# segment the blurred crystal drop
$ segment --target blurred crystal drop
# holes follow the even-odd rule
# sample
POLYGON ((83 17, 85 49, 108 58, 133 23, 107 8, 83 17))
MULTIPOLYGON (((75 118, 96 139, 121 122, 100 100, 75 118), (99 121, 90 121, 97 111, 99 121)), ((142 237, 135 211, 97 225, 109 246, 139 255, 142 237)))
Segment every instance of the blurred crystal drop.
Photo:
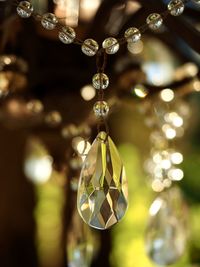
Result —
POLYGON ((171 0, 168 5, 168 10, 169 10, 171 15, 174 16, 178 16, 182 14, 184 10, 184 3, 180 0, 171 0))
POLYGON ((93 87, 96 89, 106 89, 108 87, 109 83, 109 79, 107 75, 103 73, 98 73, 94 75, 92 79, 93 87))
POLYGON ((43 15, 41 21, 42 26, 46 29, 49 30, 53 30, 56 26, 58 22, 58 20, 56 16, 52 13, 47 13, 43 15))
POLYGON ((94 56, 97 52, 99 48, 99 46, 97 42, 95 40, 91 39, 86 39, 83 43, 81 48, 83 53, 88 56, 94 56))
POLYGON ((99 245, 99 241, 97 233, 92 232, 92 230, 85 224, 84 224, 79 215, 76 209, 74 209, 74 213, 73 213, 71 222, 67 236, 67 249, 68 267, 89 267, 91 264, 92 260, 97 252, 98 250, 99 245))
POLYGON ((113 54, 117 53, 117 52, 119 49, 119 44, 117 40, 118 39, 112 38, 114 37, 110 37, 108 38, 107 38, 103 41, 102 46, 105 50, 107 54, 113 54))
POLYGON ((24 18, 28 18, 32 15, 33 9, 33 7, 31 3, 27 1, 23 1, 19 2, 19 3, 17 7, 17 12, 20 17, 24 18))
POLYGON ((141 34, 139 30, 137 28, 131 27, 132 28, 128 28, 125 32, 124 36, 127 40, 128 42, 132 42, 134 43, 140 40, 141 38, 141 34))
POLYGON ((151 14, 147 17, 146 22, 151 30, 156 30, 161 27, 161 26, 163 22, 163 20, 160 14, 156 13, 153 13, 151 14))
POLYGON ((149 257, 157 264, 163 266, 169 265, 174 263, 180 259, 183 254, 185 250, 187 239, 187 233, 186 220, 187 210, 185 205, 182 199, 180 192, 177 188, 172 188, 167 191, 160 193, 159 197, 157 197, 151 206, 149 211, 150 215, 148 226, 146 230, 146 236, 145 241, 146 251, 149 257))
POLYGON ((73 28, 72 28, 68 26, 64 26, 66 27, 62 27, 62 28, 59 32, 58 34, 59 40, 65 44, 69 44, 73 42, 76 36, 76 34, 73 28))
POLYGON ((127 207, 128 189, 125 170, 116 147, 110 137, 104 132, 100 132, 93 143, 90 150, 87 155, 83 165, 80 177, 77 200, 77 205, 79 213, 83 220, 90 226, 97 229, 103 230, 108 228, 120 221, 126 212, 127 207))

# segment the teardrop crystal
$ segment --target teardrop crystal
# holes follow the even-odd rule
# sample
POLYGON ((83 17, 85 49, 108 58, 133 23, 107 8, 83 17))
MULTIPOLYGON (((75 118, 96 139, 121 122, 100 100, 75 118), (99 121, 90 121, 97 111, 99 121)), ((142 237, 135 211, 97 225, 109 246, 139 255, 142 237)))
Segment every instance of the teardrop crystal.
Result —
POLYGON ((124 167, 121 160, 116 147, 110 137, 104 132, 100 132, 95 139, 87 156, 84 162, 80 177, 77 200, 78 211, 83 220, 90 226, 97 229, 103 230, 108 228, 120 221, 126 212, 127 206, 128 189, 126 176, 124 167))
POLYGON ((146 233, 146 250, 149 257, 157 264, 163 266, 169 265, 175 263, 183 255, 186 245, 187 237, 187 233, 186 220, 187 210, 181 197, 179 190, 177 188, 173 188, 165 192, 161 193, 159 197, 155 199, 151 206, 149 211, 150 215, 150 218, 146 233))

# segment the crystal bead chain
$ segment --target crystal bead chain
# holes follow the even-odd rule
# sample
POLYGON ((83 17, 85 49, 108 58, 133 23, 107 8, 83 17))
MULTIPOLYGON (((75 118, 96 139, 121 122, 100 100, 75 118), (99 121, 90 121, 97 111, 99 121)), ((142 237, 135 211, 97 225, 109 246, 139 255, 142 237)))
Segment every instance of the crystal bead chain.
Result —
POLYGON ((98 101, 94 104, 93 109, 95 116, 99 119, 98 126, 98 133, 100 128, 100 127, 103 123, 104 125, 108 134, 108 128, 106 124, 105 119, 109 112, 109 106, 105 100, 104 102, 104 91, 109 85, 109 79, 107 75, 104 72, 106 65, 107 54, 106 54, 105 50, 99 50, 99 51, 96 57, 96 61, 97 73, 93 76, 92 81, 93 86, 98 92, 98 101))
POLYGON ((60 23, 58 18, 52 13, 47 13, 43 15, 37 14, 33 11, 33 7, 31 3, 27 1, 18 2, 17 8, 17 12, 20 17, 24 18, 28 18, 32 16, 35 20, 40 21, 43 27, 48 30, 52 30, 56 28, 59 30, 58 36, 60 41, 61 41, 65 44, 73 43, 81 46, 82 52, 88 56, 92 56, 97 55, 98 51, 103 50, 108 54, 113 54, 117 53, 121 45, 132 42, 136 42, 140 40, 142 35, 148 28, 154 31, 159 29, 162 25, 164 20, 169 14, 173 16, 178 16, 182 14, 185 8, 185 4, 191 1, 199 4, 200 1, 194 0, 171 0, 168 4, 166 10, 160 14, 156 13, 153 13, 148 16, 146 20, 146 23, 138 28, 132 27, 128 28, 124 33, 124 37, 120 38, 109 37, 104 40, 100 49, 98 44, 95 40, 91 39, 81 40, 77 38, 74 29, 68 26, 64 26, 60 23))

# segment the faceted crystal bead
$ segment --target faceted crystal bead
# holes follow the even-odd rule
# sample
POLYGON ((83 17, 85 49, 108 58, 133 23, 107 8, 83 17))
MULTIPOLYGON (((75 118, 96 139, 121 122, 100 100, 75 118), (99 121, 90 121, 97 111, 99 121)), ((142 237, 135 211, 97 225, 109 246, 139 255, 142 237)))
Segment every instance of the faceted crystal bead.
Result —
POLYGON ((97 42, 95 40, 91 39, 86 39, 82 45, 82 47, 81 48, 83 53, 88 56, 94 56, 97 52, 99 48, 99 46, 97 42))
POLYGON ((109 83, 109 79, 107 75, 103 73, 98 73, 94 75, 92 79, 93 87, 96 89, 106 89, 108 87, 109 83))
POLYGON ((156 13, 153 13, 151 14, 147 17, 146 22, 151 30, 156 30, 161 27, 161 26, 163 22, 163 20, 160 14, 156 13))
POLYGON ((131 42, 134 43, 140 40, 141 38, 141 34, 139 30, 136 28, 132 27, 128 29, 125 31, 124 37, 127 39, 127 42, 131 42))
POLYGON ((102 44, 102 46, 105 50, 107 54, 113 54, 117 53, 117 52, 119 49, 119 44, 117 40, 118 39, 112 38, 114 37, 110 37, 106 39, 105 39, 102 44))
POLYGON ((146 249, 147 253, 152 260, 157 264, 163 266, 169 265, 175 263, 183 254, 185 249, 187 238, 186 224, 187 220, 187 210, 185 205, 177 188, 172 188, 166 192, 160 193, 160 195, 152 204, 149 211, 150 215, 149 223, 146 232, 146 249))
POLYGON ((76 34, 73 28, 69 27, 70 26, 66 26, 61 28, 63 29, 59 31, 58 36, 61 42, 63 42, 65 44, 69 44, 73 42, 76 36, 76 34))
POLYGON ((97 117, 105 117, 107 116, 109 111, 109 107, 107 103, 108 102, 102 101, 98 101, 94 104, 93 109, 94 113, 96 116, 97 117))
POLYGON ((50 13, 47 13, 43 15, 41 21, 42 26, 46 29, 49 30, 53 30, 56 26, 56 25, 58 22, 58 20, 54 14, 50 13))
POLYGON ((23 1, 19 2, 19 3, 17 7, 17 12, 19 16, 23 18, 27 18, 31 16, 33 11, 33 7, 31 3, 27 1, 23 1))
POLYGON ((180 0, 171 0, 168 5, 168 10, 169 10, 171 15, 174 16, 178 16, 182 14, 184 10, 184 3, 180 0))
POLYGON ((128 191, 125 170, 116 147, 110 137, 104 132, 100 132, 93 143, 90 150, 87 155, 83 165, 80 177, 77 200, 77 205, 79 213, 83 220, 89 225, 94 228, 102 230, 107 229, 121 220, 125 213, 127 208, 127 203, 128 191))

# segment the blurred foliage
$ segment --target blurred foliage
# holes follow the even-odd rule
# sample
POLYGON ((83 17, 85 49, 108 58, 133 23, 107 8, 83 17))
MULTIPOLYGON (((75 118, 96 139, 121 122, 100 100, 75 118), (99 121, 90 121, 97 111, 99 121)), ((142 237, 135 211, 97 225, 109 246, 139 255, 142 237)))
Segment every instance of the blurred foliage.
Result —
POLYGON ((61 216, 64 203, 63 190, 61 186, 57 183, 54 182, 55 178, 60 175, 55 171, 51 174, 54 179, 50 179, 47 183, 43 184, 36 184, 36 191, 38 200, 37 205, 35 211, 35 217, 37 228, 37 234, 36 238, 38 253, 40 264, 40 266, 45 267, 52 267, 56 266, 61 261, 62 257, 61 241, 62 229, 62 221, 61 216))

